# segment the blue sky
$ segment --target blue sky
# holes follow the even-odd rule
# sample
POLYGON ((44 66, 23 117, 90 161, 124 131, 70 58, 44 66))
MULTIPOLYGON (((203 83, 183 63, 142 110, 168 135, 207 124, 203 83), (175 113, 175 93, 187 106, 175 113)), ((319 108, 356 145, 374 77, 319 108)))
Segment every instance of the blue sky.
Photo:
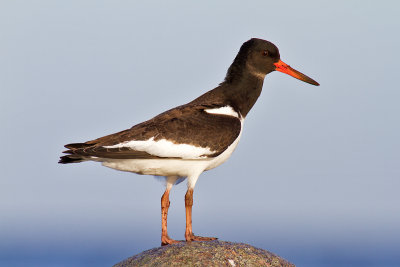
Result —
MULTIPOLYGON (((193 231, 201 235, 217 236, 222 240, 247 243, 273 252, 300 266, 398 266, 400 242, 400 142, 398 69, 400 37, 397 33, 400 25, 398 1, 352 1, 228 1, 192 3, 180 1, 137 3, 133 1, 2 1, 0 6, 0 114, 2 146, 0 176, 0 266, 109 266, 129 256, 160 245, 160 198, 164 189, 162 184, 152 177, 114 171, 93 163, 60 166, 57 161, 65 143, 85 141, 128 128, 174 106, 186 103, 217 85, 221 81, 242 43, 253 37, 267 39, 279 47, 282 60, 318 81, 322 86, 314 87, 278 72, 267 75, 260 98, 246 119, 244 132, 238 147, 228 162, 200 176, 194 195, 193 231)), ((169 226, 170 237, 184 239, 184 202, 185 184, 180 184, 172 190, 169 226)))

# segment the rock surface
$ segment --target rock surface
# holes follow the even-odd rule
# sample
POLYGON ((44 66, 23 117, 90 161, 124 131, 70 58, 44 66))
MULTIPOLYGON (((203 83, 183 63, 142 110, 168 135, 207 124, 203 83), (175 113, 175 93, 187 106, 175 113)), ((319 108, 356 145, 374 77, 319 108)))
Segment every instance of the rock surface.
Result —
POLYGON ((268 251, 251 246, 247 244, 218 241, 208 241, 206 242, 192 242, 188 243, 184 242, 172 245, 165 246, 148 250, 127 259, 113 266, 115 267, 148 266, 268 266, 272 267, 285 266, 296 266, 268 251))

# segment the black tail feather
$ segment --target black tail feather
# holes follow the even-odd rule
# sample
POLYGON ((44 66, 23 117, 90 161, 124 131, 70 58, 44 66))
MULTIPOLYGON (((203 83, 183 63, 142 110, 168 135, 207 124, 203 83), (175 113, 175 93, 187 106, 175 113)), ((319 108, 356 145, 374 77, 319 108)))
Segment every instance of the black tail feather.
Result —
POLYGON ((58 163, 62 164, 77 163, 84 161, 85 160, 81 157, 77 155, 67 155, 60 157, 60 159, 58 163))
POLYGON ((83 155, 78 155, 81 153, 75 153, 77 152, 81 152, 86 148, 93 146, 93 144, 79 143, 71 143, 64 146, 69 149, 65 151, 62 152, 70 155, 65 155, 60 157, 60 159, 58 163, 62 164, 77 163, 84 161, 85 161, 85 157, 84 159, 83 155))

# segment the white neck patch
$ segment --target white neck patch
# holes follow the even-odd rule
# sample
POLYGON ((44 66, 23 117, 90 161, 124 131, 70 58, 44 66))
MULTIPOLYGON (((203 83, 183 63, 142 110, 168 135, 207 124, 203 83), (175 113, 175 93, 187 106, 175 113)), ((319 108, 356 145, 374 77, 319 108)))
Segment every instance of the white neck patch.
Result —
POLYGON ((240 118, 239 114, 230 106, 228 104, 227 106, 211 109, 205 109, 204 111, 211 114, 218 114, 232 116, 238 118, 240 118))
POLYGON ((256 69, 255 67, 247 63, 246 65, 247 67, 250 71, 250 73, 259 78, 263 80, 264 80, 264 79, 266 75, 266 73, 263 73, 257 70, 256 69))

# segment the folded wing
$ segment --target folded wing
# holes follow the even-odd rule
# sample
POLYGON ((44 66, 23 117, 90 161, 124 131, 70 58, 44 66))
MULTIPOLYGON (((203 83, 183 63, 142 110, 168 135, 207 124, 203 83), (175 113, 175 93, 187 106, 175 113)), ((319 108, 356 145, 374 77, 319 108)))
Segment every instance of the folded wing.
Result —
POLYGON ((64 146, 70 150, 64 151, 67 155, 61 157, 60 163, 69 163, 98 158, 129 159, 149 159, 162 158, 199 159, 216 157, 224 151, 239 136, 241 129, 241 122, 238 117, 221 114, 216 114, 205 112, 210 107, 200 105, 194 106, 184 105, 165 112, 147 121, 134 126, 126 130, 83 143, 79 143, 69 144, 64 146))

